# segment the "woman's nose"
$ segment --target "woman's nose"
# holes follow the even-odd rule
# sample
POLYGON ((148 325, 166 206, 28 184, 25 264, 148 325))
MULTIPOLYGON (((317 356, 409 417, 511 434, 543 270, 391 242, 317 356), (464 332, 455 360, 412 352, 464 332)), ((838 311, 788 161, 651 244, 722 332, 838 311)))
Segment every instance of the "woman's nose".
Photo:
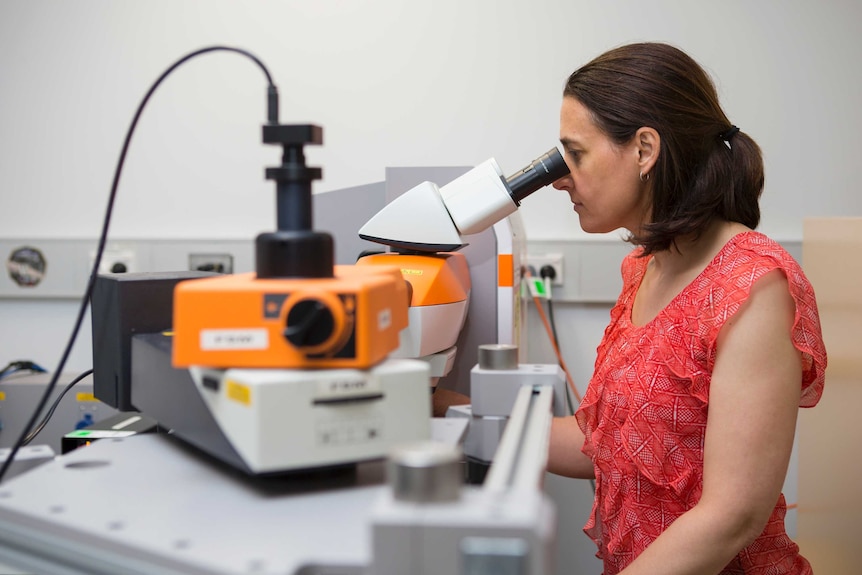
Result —
POLYGON ((572 182, 570 174, 567 175, 553 182, 552 185, 555 189, 561 190, 565 190, 570 187, 572 182))

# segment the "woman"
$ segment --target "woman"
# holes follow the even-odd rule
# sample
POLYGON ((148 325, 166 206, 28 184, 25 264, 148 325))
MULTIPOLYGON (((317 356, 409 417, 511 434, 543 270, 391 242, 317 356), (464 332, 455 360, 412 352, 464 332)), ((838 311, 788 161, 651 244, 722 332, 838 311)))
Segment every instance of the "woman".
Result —
POLYGON ((611 50, 574 72, 567 81, 561 110, 560 137, 571 173, 553 186, 568 193, 584 231, 600 233, 625 228, 636 248, 622 263, 623 288, 599 346, 594 375, 576 415, 553 421, 548 470, 560 475, 596 479, 596 498, 585 532, 597 543, 606 574, 806 574, 812 570, 784 530, 785 501, 781 493, 793 442, 798 408, 814 406, 822 393, 826 363, 814 293, 798 264, 776 243, 755 230, 760 218, 758 202, 764 183, 761 153, 755 142, 726 119, 709 76, 688 55, 668 45, 644 42, 611 50))

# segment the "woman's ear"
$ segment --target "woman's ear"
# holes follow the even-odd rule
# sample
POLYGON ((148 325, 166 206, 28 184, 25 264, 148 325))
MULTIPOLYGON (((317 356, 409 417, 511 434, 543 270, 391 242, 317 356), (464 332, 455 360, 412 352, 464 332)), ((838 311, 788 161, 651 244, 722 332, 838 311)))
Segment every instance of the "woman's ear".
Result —
POLYGON ((640 173, 645 175, 649 174, 655 165, 658 159, 660 151, 660 136, 655 129, 648 127, 640 127, 635 135, 635 140, 638 153, 638 165, 640 173))

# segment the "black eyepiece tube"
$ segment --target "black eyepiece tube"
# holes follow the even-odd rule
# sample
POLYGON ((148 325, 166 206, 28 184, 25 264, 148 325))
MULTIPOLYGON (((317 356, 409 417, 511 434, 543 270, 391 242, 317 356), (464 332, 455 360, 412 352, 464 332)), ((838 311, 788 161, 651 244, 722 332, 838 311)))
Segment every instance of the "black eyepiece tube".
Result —
POLYGON ((520 201, 532 193, 564 176, 569 174, 569 169, 558 149, 554 147, 521 170, 505 179, 512 198, 516 204, 520 206, 520 201))

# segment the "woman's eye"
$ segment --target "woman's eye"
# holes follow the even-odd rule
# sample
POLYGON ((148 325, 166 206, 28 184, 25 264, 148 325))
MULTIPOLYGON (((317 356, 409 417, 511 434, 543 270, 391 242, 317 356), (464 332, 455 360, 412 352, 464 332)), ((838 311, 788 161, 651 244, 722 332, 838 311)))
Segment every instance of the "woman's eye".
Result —
POLYGON ((573 161, 577 163, 580 159, 581 152, 578 150, 573 150, 569 149, 568 151, 567 149, 567 154, 571 157, 573 161))

